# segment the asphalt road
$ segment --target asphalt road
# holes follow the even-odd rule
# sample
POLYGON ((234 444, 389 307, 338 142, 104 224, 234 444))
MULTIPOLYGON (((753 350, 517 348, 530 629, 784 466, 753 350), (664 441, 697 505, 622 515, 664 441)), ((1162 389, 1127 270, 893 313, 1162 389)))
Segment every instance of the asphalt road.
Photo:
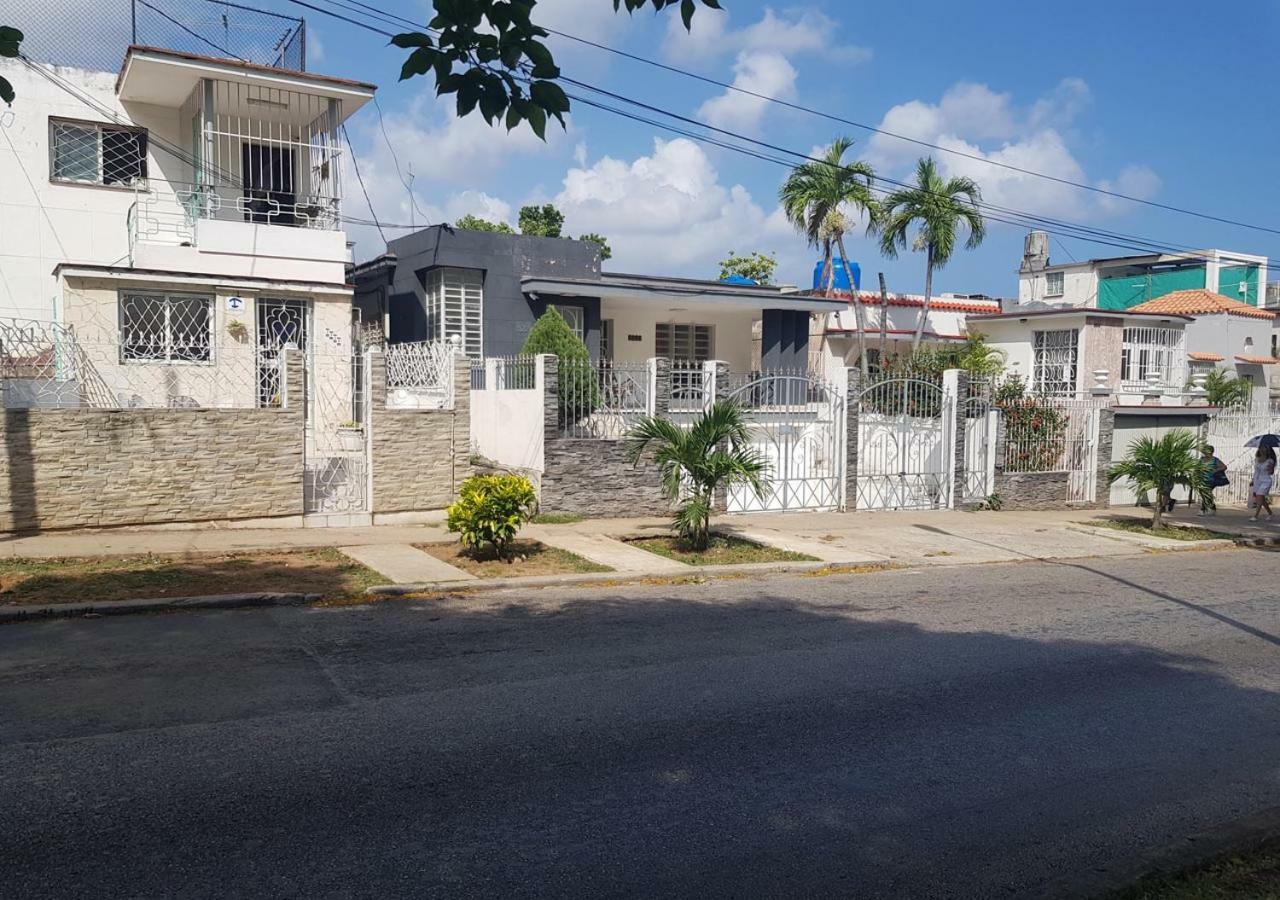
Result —
POLYGON ((1054 896, 1091 891, 1186 838, 1280 805, 1280 554, 1245 550, 1106 560, 503 595, 484 601, 387 602, 371 608, 266 610, 51 622, 0 627, 0 893, 7 897, 655 897, 1054 896))

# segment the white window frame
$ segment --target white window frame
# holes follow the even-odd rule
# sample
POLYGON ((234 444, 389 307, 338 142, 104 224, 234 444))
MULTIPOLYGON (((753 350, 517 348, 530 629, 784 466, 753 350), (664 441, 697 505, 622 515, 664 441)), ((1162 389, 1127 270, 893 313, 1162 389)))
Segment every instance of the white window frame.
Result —
POLYGON ((554 303, 549 303, 548 308, 555 309, 570 328, 578 339, 585 343, 586 329, 586 311, 583 306, 574 304, 554 303))
POLYGON ((149 134, 146 128, 115 125, 116 124, 50 117, 48 121, 49 149, 49 179, 51 183, 85 185, 120 190, 146 189, 149 175, 148 156, 149 134), (58 174, 55 168, 57 161, 57 145, 59 129, 73 129, 94 130, 96 141, 96 177, 92 179, 66 177, 58 174), (127 183, 104 182, 103 136, 105 132, 137 134, 141 136, 142 142, 140 161, 141 176, 127 183))
POLYGON ((1163 385, 1180 388, 1185 380, 1185 331, 1181 329, 1140 326, 1125 326, 1123 334, 1121 365, 1121 385, 1123 390, 1143 390, 1146 386, 1146 377, 1153 372, 1159 373, 1163 385))
POLYGON ((484 270, 455 267, 438 267, 426 272, 425 279, 427 331, 429 338, 448 341, 457 335, 463 354, 472 359, 483 359, 484 270))
POLYGON ((1079 375, 1079 355, 1080 333, 1078 329, 1033 330, 1032 390, 1037 393, 1052 395, 1073 395, 1078 391, 1079 375), (1055 370, 1060 370, 1062 376, 1053 378, 1048 377, 1055 370))
POLYGON ((600 359, 612 362, 614 355, 615 331, 614 319, 601 319, 600 340, 600 359))
POLYGON ((1065 272, 1045 272, 1045 297, 1060 297, 1064 295, 1065 289, 1065 272), (1056 282, 1056 291, 1055 288, 1055 280, 1056 282))
POLYGON ((688 363, 700 363, 715 359, 715 326, 708 324, 680 322, 660 322, 655 324, 654 337, 654 356, 665 357, 675 362, 688 363), (676 355, 675 351, 680 342, 676 335, 679 330, 685 332, 684 342, 691 352, 687 355, 676 355), (705 353, 700 355, 698 351, 699 335, 700 330, 705 333, 705 353), (667 346, 663 352, 662 345, 664 338, 667 346))
POLYGON ((119 357, 122 365, 210 366, 215 364, 215 347, 214 334, 216 314, 214 297, 203 294, 157 291, 122 291, 118 293, 117 312, 117 331, 119 343, 119 357), (125 310, 128 300, 137 298, 162 303, 164 310, 164 356, 127 356, 128 341, 125 332, 125 310), (172 304, 174 300, 189 301, 203 301, 206 311, 206 359, 174 358, 174 344, 172 326, 172 304))

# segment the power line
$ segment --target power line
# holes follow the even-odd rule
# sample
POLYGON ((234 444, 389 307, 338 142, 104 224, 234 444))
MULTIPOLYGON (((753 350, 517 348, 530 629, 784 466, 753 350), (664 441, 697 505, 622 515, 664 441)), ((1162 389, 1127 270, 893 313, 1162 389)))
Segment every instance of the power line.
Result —
MULTIPOLYGON (((894 134, 877 128, 740 88, 734 85, 661 63, 552 29, 548 32, 714 85, 860 128, 994 165, 1023 174, 1044 178, 1077 188, 1149 205, 1175 212, 1196 216, 1240 227, 1280 234, 1280 229, 1258 226, 1132 197, 1115 192, 1041 173, 894 134)), ((1070 236, 1100 244, 1119 248, 1161 252, 1172 251, 1171 255, 1179 255, 1178 249, 1193 249, 1186 246, 1151 240, 1064 222, 1033 214, 984 203, 985 208, 1017 217, 1013 220, 990 216, 993 220, 1023 227, 1041 227, 1045 230, 1068 229, 1074 232, 1070 236), (1103 241, 1089 235, 1108 238, 1103 241)), ((561 75, 560 80, 666 116, 743 140, 754 140, 648 104, 561 75)), ((361 7, 377 15, 384 21, 399 22, 414 28, 426 27, 399 16, 385 14, 357 0, 323 0, 357 15, 370 15, 352 8, 361 7)), ((287 0, 384 36, 391 37, 391 33, 369 24, 317 7, 302 0, 287 0)), ((811 161, 822 162, 796 151, 765 144, 768 148, 811 161)), ((614 114, 623 114, 617 109, 588 102, 583 97, 570 98, 614 114)), ((746 150, 692 135, 688 137, 738 152, 746 150)), ((677 130, 660 123, 636 119, 669 131, 677 130)), ((878 175, 879 180, 905 187, 904 183, 878 175)), ((1202 258, 1199 254, 1192 253, 1187 258, 1202 258)), ((748 153, 757 158, 764 158, 754 153, 748 153)))
POLYGON ((359 185, 364 196, 375 225, 384 244, 386 244, 386 236, 378 220, 360 172, 357 159, 349 138, 345 124, 341 128, 344 139, 351 154, 353 170, 359 185))
POLYGON ((150 9, 183 31, 217 51, 233 59, 244 61, 241 57, 212 41, 145 0, 136 0, 142 5, 150 9))
POLYGON ((904 135, 758 92, 590 40, 550 28, 545 28, 549 33, 650 66, 787 108, 891 138, 1023 174, 1126 201, 1234 226, 1280 235, 1280 229, 1267 226, 1257 225, 1141 198, 1029 169, 904 135))

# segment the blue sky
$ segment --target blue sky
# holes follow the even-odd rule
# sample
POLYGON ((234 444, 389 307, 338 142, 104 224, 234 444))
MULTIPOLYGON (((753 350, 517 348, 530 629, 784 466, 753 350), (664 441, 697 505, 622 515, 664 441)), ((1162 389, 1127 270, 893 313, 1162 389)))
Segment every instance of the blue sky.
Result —
MULTIPOLYGON (((1268 87, 1276 83, 1267 54, 1278 25, 1277 3, 1172 3, 980 4, 967 13, 953 3, 854 4, 820 0, 798 5, 722 0, 726 13, 698 9, 691 36, 681 34, 675 13, 614 14, 610 0, 541 0, 535 16, 552 27, 859 121, 1050 174, 1248 222, 1280 227, 1277 188, 1269 176, 1276 134, 1268 87)), ((377 82, 389 143, 371 105, 349 124, 378 217, 392 223, 452 220, 466 211, 512 221, 522 203, 554 201, 566 211, 568 232, 600 231, 612 239, 615 270, 711 277, 725 252, 761 249, 780 255, 780 280, 804 281, 814 256, 780 219, 775 200, 784 169, 583 107, 573 112, 568 133, 549 128, 549 141, 486 127, 477 115, 458 122, 425 78, 397 84, 402 52, 346 24, 304 10, 313 39, 309 69, 377 82), (402 181, 413 171, 414 210, 402 181)), ((842 132, 856 139, 854 151, 892 178, 908 174, 921 148, 738 96, 586 47, 554 45, 566 75, 808 153, 842 132)), ((943 169, 973 175, 993 203, 1175 244, 1221 247, 1260 254, 1280 250, 1279 236, 1115 201, 938 152, 943 169)), ((1014 295, 1023 229, 994 224, 983 248, 957 256, 935 281, 937 290, 1014 295)), ((859 233, 848 248, 870 283, 882 269, 892 290, 920 291, 924 261, 911 252, 889 262, 859 233)), ((1125 252, 1068 238, 1051 244, 1054 261, 1125 252)), ((425 3, 389 0, 379 7, 410 17, 423 15, 425 3)), ((375 234, 358 229, 358 257, 380 250, 375 234)), ((349 208, 363 215, 364 199, 352 194, 349 208)))

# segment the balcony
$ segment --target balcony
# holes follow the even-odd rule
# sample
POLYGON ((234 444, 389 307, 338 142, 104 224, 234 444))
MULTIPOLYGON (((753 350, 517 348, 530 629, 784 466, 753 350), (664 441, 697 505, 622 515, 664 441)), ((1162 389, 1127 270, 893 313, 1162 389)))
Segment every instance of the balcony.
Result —
POLYGON ((338 132, 342 122, 372 96, 373 86, 324 77, 272 70, 235 61, 208 59, 137 47, 131 49, 117 88, 123 102, 140 104, 155 121, 153 130, 177 135, 177 145, 151 149, 152 169, 138 185, 128 219, 130 256, 133 266, 214 274, 301 279, 343 283, 348 254, 342 229, 342 169, 344 153, 338 132))

